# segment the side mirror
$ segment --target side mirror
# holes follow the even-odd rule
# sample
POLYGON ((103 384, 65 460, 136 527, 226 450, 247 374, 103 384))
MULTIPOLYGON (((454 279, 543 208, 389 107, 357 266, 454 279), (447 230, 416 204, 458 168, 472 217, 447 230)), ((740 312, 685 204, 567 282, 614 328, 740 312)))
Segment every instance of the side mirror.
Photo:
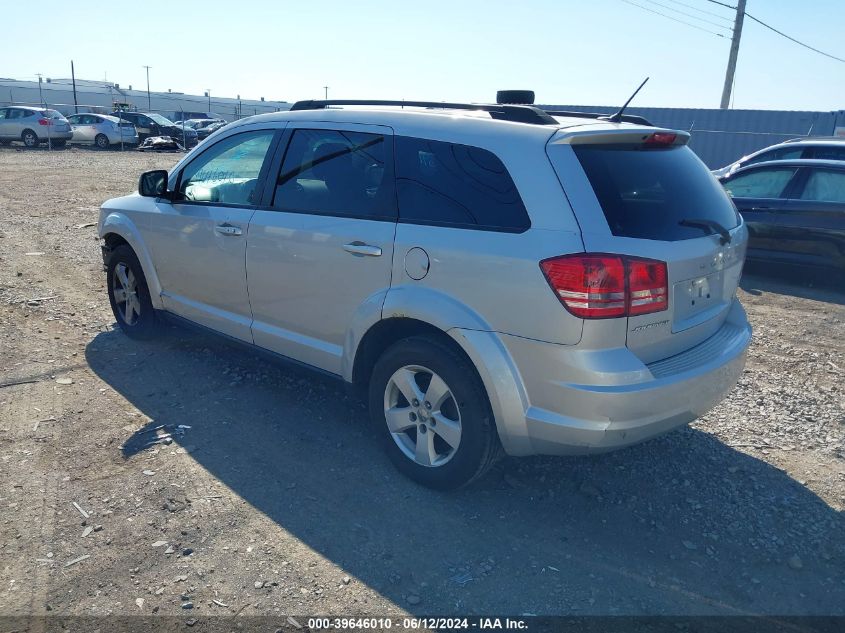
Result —
POLYGON ((167 193, 168 172, 165 170, 153 170, 144 173, 140 176, 138 190, 141 196, 150 197, 165 197, 167 193))

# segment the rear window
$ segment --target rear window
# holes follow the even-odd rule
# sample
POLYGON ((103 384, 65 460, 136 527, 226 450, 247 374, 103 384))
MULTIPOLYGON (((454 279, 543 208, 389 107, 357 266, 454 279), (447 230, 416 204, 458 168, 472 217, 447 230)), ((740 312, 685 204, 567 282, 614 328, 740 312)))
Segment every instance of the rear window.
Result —
POLYGON ((729 230, 739 225, 739 218, 730 199, 697 156, 686 145, 663 149, 642 149, 638 147, 595 144, 572 146, 593 188, 611 231, 615 236, 666 241, 676 241, 702 237, 702 229, 679 224, 685 220, 707 220, 717 222, 729 230))

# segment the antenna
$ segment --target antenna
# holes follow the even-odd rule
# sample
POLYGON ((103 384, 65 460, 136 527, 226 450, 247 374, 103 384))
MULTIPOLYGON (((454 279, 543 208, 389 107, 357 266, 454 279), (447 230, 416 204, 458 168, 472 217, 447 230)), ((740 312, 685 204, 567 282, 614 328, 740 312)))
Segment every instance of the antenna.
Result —
POLYGON ((625 110, 630 103, 642 88, 646 84, 650 77, 646 77, 644 80, 620 109, 620 110, 608 117, 601 117, 605 120, 612 122, 617 123, 622 121, 622 116, 625 110))

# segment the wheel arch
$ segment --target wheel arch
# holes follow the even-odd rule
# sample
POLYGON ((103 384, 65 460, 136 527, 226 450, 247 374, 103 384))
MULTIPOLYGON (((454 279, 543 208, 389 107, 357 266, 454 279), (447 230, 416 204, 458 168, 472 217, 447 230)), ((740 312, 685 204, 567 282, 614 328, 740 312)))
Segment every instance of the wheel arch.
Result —
POLYGON ((513 455, 528 454, 532 453, 525 429, 525 413, 527 406, 527 397, 518 372, 513 361, 495 332, 471 330, 456 328, 444 330, 426 321, 411 317, 401 316, 381 319, 372 325, 363 335, 356 349, 349 379, 357 395, 364 395, 375 364, 382 353, 395 343, 408 337, 426 335, 431 336, 452 348, 466 360, 479 378, 488 398, 500 442, 506 452, 513 455))
POLYGON ((107 251, 113 250, 122 245, 128 245, 135 253, 142 267, 150 294, 151 303, 155 309, 164 309, 161 297, 161 288, 151 256, 138 230, 128 217, 121 213, 113 212, 105 216, 101 223, 99 232, 100 238, 104 241, 103 248, 107 251))

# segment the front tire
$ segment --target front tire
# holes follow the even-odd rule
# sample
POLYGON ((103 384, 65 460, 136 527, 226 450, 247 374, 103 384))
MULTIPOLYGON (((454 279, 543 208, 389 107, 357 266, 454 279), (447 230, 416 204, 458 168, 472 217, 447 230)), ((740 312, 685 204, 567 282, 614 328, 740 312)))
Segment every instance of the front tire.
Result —
POLYGON ((107 266, 107 285, 110 304, 118 325, 127 336, 137 339, 146 339, 154 337, 158 332, 158 322, 152 305, 148 288, 140 263, 131 247, 123 245, 114 249, 109 256, 107 266))
POLYGON ((111 146, 108 137, 104 134, 100 133, 95 138, 95 144, 98 148, 103 149, 107 149, 111 146))
POLYGON ((483 476, 499 457, 501 450, 490 405, 485 389, 472 364, 448 343, 431 336, 419 336, 402 340, 390 347, 377 361, 369 384, 369 404, 370 414, 390 458, 399 471, 415 481, 430 488, 448 490, 464 486, 483 476))

